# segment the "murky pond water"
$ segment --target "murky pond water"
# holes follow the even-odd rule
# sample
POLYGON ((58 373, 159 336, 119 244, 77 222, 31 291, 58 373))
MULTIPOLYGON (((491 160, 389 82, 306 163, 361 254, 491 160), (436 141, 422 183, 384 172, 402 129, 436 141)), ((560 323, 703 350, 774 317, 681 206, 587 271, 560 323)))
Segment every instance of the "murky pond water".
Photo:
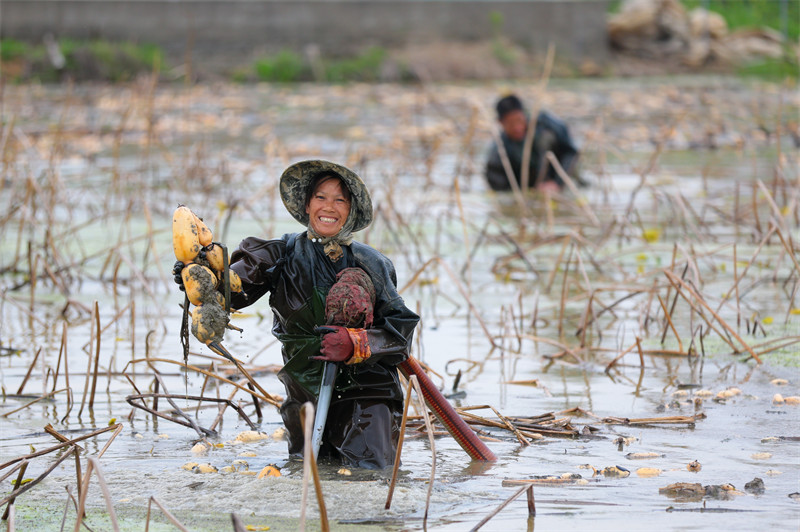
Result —
MULTIPOLYGON (((521 198, 489 192, 481 177, 484 150, 491 137, 491 103, 510 85, 372 86, 207 86, 188 89, 140 84, 129 87, 6 87, 3 96, 3 153, 0 358, 0 461, 4 462, 56 444, 45 425, 71 438, 117 422, 124 426, 98 462, 124 529, 142 530, 151 496, 193 530, 230 529, 230 512, 254 527, 296 530, 302 507, 302 466, 287 460, 285 442, 274 438, 241 444, 235 437, 250 427, 230 408, 224 410, 211 451, 193 453, 197 432, 129 406, 127 395, 151 392, 157 368, 168 393, 230 398, 234 388, 162 360, 181 361, 179 294, 171 280, 170 216, 177 203, 187 203, 231 247, 248 235, 275 236, 300 229, 284 211, 275 187, 278 174, 292 161, 319 157, 347 163, 364 177, 375 199, 376 222, 359 237, 393 259, 407 305, 422 315, 413 354, 434 370, 446 394, 458 379, 456 407, 489 405, 508 418, 533 418, 551 412, 577 430, 577 436, 546 436, 523 445, 509 430, 480 427, 498 462, 473 464, 450 436, 435 439, 436 471, 425 521, 432 458, 427 437, 414 426, 408 432, 397 489, 390 510, 384 510, 390 474, 358 471, 344 477, 335 463, 320 467, 327 510, 336 530, 468 530, 520 488, 512 481, 576 474, 569 482, 534 484, 536 516, 530 519, 524 493, 487 522, 482 530, 643 530, 795 529, 800 523, 800 433, 800 386, 798 266, 795 261, 798 238, 798 96, 794 88, 721 79, 694 78, 553 83, 545 91, 521 84, 511 87, 568 120, 584 152, 583 173, 592 186, 549 201, 535 194, 521 198), (676 499, 658 491, 672 484, 732 485, 736 490, 676 499), (279 466, 282 477, 259 479, 242 471, 259 472, 267 463, 279 466), (181 468, 189 462, 209 463, 222 472, 199 474, 181 468), (628 476, 603 475, 604 467, 628 469, 628 476), (763 479, 763 493, 744 487, 756 478, 763 479), (99 311, 100 343, 96 342, 94 304, 99 311), (58 392, 24 409, 26 403, 53 390, 58 392)), ((234 319, 244 332, 227 334, 226 343, 270 394, 284 391, 274 373, 280 357, 265 299, 234 319)), ((76 497, 75 460, 69 459, 15 502, 19 530, 58 530, 66 507, 68 529, 76 519, 66 488, 76 497)), ((97 530, 110 529, 100 486, 91 480, 87 523, 97 530)), ((192 339, 190 363, 236 378, 238 373, 192 339)), ((175 404, 207 428, 213 425, 219 409, 180 399, 175 404)), ((266 405, 257 428, 271 436, 282 426, 278 411, 266 405)), ((35 478, 54 464, 60 454, 31 458, 25 478, 35 478)), ((95 457, 109 439, 111 431, 81 443, 95 457)), ((231 396, 255 422, 258 415, 244 392, 231 396)), ((309 529, 320 526, 312 488, 307 509, 309 529)), ((152 529, 174 530, 155 508, 152 529)), ((16 473, 3 481, 0 496, 10 494, 16 473)), ((469 412, 497 421, 490 407, 469 412)))

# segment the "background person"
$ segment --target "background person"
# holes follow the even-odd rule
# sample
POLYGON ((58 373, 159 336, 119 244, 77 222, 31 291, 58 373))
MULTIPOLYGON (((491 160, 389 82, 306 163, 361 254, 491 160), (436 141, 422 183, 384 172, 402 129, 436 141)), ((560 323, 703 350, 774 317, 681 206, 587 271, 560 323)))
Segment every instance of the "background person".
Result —
MULTIPOLYGON (((559 191, 564 186, 564 182, 544 156, 548 151, 552 151, 566 172, 579 183, 581 182, 577 174, 577 165, 579 153, 570 135, 567 125, 562 121, 546 111, 542 111, 537 115, 529 166, 528 185, 539 190, 559 191)), ((501 127, 500 136, 514 174, 513 178, 522 187, 522 169, 524 145, 529 125, 529 117, 520 99, 514 95, 509 95, 499 99, 496 105, 497 117, 501 127)), ((497 143, 494 141, 489 151, 485 174, 489 185, 493 190, 504 191, 512 189, 497 143)))

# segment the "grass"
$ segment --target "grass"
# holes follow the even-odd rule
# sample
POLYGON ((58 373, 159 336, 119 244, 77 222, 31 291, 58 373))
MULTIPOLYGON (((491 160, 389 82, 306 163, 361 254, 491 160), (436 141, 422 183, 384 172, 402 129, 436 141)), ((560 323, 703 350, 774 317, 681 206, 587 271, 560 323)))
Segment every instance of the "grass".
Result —
POLYGON ((163 53, 159 47, 150 43, 115 42, 100 40, 84 40, 62 39, 58 41, 58 49, 64 57, 65 65, 60 69, 55 68, 44 45, 27 43, 11 39, 2 39, 0 43, 0 59, 3 63, 2 72, 8 81, 17 82, 26 81, 55 82, 65 79, 72 79, 77 81, 92 80, 102 80, 116 82, 133 79, 140 73, 161 70, 163 65, 163 53))
MULTIPOLYGON (((386 50, 380 47, 371 47, 353 57, 333 59, 321 59, 319 64, 320 70, 315 72, 309 60, 298 54, 289 50, 283 50, 274 55, 262 57, 256 61, 252 67, 252 72, 258 81, 290 83, 289 82, 315 81, 315 76, 322 76, 321 80, 334 83, 355 81, 379 81, 381 77, 381 70, 387 56, 386 50)), ((245 81, 251 77, 246 71, 239 71, 234 74, 235 81, 245 81)))

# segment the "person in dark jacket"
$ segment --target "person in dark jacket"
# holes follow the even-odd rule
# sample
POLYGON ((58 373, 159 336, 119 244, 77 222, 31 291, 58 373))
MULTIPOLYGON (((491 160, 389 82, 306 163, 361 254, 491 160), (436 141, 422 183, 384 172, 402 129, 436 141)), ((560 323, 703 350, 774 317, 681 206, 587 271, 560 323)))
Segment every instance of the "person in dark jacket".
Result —
MULTIPOLYGON (((529 163, 528 186, 539 190, 559 191, 565 184, 551 164, 546 159, 546 153, 551 150, 568 175, 580 183, 577 173, 577 165, 579 152, 572 139, 565 123, 546 111, 541 111, 537 116, 529 163)), ((524 146, 529 124, 529 117, 520 99, 514 95, 502 97, 496 104, 497 118, 502 129, 500 137, 514 176, 509 176, 503 163, 503 158, 497 143, 493 143, 489 151, 486 169, 486 176, 489 186, 494 190, 502 191, 512 189, 511 178, 522 188, 522 170, 524 146)))
POLYGON ((281 343, 284 366, 279 375, 287 393, 280 411, 287 430, 290 456, 302 456, 304 441, 299 408, 308 401, 316 404, 324 365, 327 360, 339 363, 319 457, 329 456, 348 466, 381 469, 393 465, 398 440, 403 398, 396 365, 408 358, 413 332, 420 318, 406 307, 398 293, 395 270, 390 260, 370 246, 354 241, 352 234, 367 227, 372 221, 372 200, 362 180, 351 170, 328 161, 312 160, 297 163, 286 169, 280 179, 280 193, 286 209, 307 230, 268 240, 253 237, 245 238, 231 255, 231 267, 242 279, 243 291, 232 298, 232 306, 237 309, 251 305, 267 293, 274 318, 272 332, 281 343), (334 331, 321 336, 314 329, 325 324, 325 300, 338 272, 351 267, 361 268, 367 273, 375 288, 374 318, 368 329, 353 329, 333 326, 334 331))

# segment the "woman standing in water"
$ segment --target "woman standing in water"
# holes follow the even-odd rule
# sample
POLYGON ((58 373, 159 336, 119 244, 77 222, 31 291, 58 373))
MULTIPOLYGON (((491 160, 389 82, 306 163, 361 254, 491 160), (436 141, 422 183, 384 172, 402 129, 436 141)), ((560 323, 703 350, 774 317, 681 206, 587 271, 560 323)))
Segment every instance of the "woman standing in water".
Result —
POLYGON ((398 439, 403 400, 396 365, 408 358, 413 332, 420 318, 406 307, 396 289, 396 274, 391 261, 370 246, 353 241, 353 233, 365 228, 372 222, 372 203, 368 190, 359 176, 344 166, 320 160, 298 162, 286 169, 280 179, 280 195, 287 210, 307 230, 268 240, 253 237, 245 238, 231 256, 231 267, 241 278, 244 291, 233 295, 232 306, 238 309, 251 305, 267 293, 274 318, 272 332, 281 343, 284 366, 278 376, 287 390, 280 414, 288 431, 289 454, 293 456, 302 456, 304 441, 299 409, 307 400, 315 403, 319 392, 323 366, 327 361, 340 363, 319 455, 339 458, 347 466, 381 469, 393 464, 398 439), (352 266, 366 271, 375 288, 374 319, 372 324, 358 329, 330 326, 333 330, 321 337, 314 329, 325 324, 325 299, 339 272, 352 266))

